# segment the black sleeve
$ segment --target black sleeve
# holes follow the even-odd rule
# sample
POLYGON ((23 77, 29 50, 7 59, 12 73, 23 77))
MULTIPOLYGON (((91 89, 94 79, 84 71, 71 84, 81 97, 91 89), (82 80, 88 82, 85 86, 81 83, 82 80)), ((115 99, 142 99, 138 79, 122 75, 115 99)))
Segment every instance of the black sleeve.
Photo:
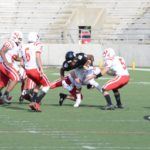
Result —
POLYGON ((87 61, 87 55, 84 53, 77 53, 76 56, 77 61, 75 65, 75 68, 79 68, 84 66, 84 65, 87 61))
POLYGON ((62 67, 64 71, 68 71, 72 70, 72 69, 70 65, 67 61, 64 61, 62 67))

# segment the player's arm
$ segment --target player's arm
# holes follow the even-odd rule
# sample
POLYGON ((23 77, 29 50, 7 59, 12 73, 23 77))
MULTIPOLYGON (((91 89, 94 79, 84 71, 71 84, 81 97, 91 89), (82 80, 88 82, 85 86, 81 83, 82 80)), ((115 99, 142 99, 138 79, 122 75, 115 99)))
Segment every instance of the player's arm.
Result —
POLYGON ((101 70, 101 74, 103 75, 108 74, 108 75, 112 73, 111 69, 113 62, 110 60, 108 60, 104 62, 104 66, 100 68, 101 70))
POLYGON ((101 69, 101 72, 102 76, 106 74, 108 74, 106 73, 110 70, 108 69, 110 68, 104 67, 99 68, 101 69))
POLYGON ((21 62, 22 58, 23 57, 19 57, 19 53, 18 55, 14 55, 13 58, 16 62, 17 61, 21 62))
POLYGON ((94 78, 95 80, 95 78, 99 78, 99 77, 103 76, 102 71, 101 69, 97 67, 93 67, 93 74, 92 75, 88 75, 85 79, 85 83, 86 82, 94 78))
POLYGON ((40 52, 36 52, 36 58, 37 64, 39 68, 41 74, 43 74, 43 70, 41 57, 41 53, 40 52))
POLYGON ((61 80, 64 80, 65 72, 65 70, 62 66, 60 69, 60 74, 61 80))
POLYGON ((9 66, 12 66, 11 63, 8 62, 6 58, 5 53, 10 49, 6 46, 4 44, 0 51, 2 53, 0 53, 4 63, 9 66))
POLYGON ((65 72, 66 71, 70 71, 71 69, 71 68, 66 60, 65 62, 64 60, 62 67, 60 69, 60 76, 62 80, 64 80, 65 72))

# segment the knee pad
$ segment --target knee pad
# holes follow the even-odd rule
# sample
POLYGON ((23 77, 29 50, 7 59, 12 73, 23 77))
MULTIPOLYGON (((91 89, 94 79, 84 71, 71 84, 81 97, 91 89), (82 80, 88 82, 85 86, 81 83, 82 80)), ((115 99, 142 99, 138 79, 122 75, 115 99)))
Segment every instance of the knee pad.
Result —
POLYGON ((42 91, 46 93, 47 93, 50 87, 48 86, 44 87, 42 87, 42 91))

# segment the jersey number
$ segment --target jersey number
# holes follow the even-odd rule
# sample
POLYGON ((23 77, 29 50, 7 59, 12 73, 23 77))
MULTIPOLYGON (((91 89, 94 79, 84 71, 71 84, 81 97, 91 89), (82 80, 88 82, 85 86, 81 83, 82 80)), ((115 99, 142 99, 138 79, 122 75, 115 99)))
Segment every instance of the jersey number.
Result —
POLYGON ((29 61, 30 61, 30 57, 29 48, 26 48, 25 51, 26 60, 29 61))
POLYGON ((123 59, 121 58, 119 58, 119 60, 124 70, 126 69, 126 65, 123 59))

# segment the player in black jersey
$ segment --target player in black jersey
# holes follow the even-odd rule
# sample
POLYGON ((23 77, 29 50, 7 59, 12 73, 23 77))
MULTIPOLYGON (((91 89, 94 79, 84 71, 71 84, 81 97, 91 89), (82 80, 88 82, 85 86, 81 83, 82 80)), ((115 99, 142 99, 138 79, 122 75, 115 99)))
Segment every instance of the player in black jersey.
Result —
MULTIPOLYGON (((73 100, 77 100, 76 101, 79 99, 78 97, 82 98, 81 89, 81 87, 75 87, 72 89, 68 89, 70 88, 69 84, 71 84, 71 82, 68 76, 66 78, 65 73, 67 71, 69 71, 77 68, 81 68, 86 67, 93 64, 94 59, 93 55, 87 55, 84 53, 76 53, 76 54, 72 51, 68 51, 65 56, 65 61, 64 61, 62 66, 60 70, 60 75, 61 79, 56 81, 56 82, 51 83, 51 89, 53 89, 57 87, 63 86, 64 87, 69 91, 71 95, 67 95, 63 93, 61 93, 59 94, 60 98, 59 103, 61 106, 63 102, 66 98, 73 100)), ((74 107, 78 107, 78 105, 74 105, 74 107)))
POLYGON ((84 53, 76 53, 76 54, 72 51, 70 51, 66 53, 65 60, 63 63, 63 64, 60 70, 60 75, 62 80, 63 80, 65 72, 65 71, 69 71, 75 69, 75 68, 79 68, 86 67, 88 65, 93 65, 94 58, 93 55, 88 55, 84 53))

